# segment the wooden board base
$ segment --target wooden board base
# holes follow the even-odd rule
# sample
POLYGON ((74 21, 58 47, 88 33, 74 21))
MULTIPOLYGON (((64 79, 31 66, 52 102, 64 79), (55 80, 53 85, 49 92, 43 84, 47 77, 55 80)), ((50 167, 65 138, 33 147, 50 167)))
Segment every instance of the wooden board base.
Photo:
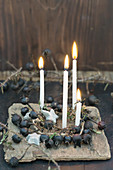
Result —
MULTIPOLYGON (((83 144, 82 144, 81 148, 77 147, 78 148, 74 148, 73 144, 67 147, 65 145, 61 145, 59 148, 55 149, 56 148, 50 149, 46 149, 45 147, 45 152, 49 153, 53 159, 54 158, 57 161, 62 161, 83 160, 106 160, 111 158, 110 148, 106 137, 104 133, 104 131, 103 130, 101 134, 97 134, 93 133, 92 138, 92 144, 91 146, 83 144)), ((4 145, 5 156, 5 160, 8 161, 11 157, 15 156, 18 158, 20 158, 23 154, 25 150, 28 146, 28 144, 23 141, 19 144, 16 144, 11 140, 13 133, 9 132, 8 139, 7 137, 7 142, 9 142, 11 143, 11 147, 7 147, 7 145, 4 145)), ((33 161, 37 159, 41 159, 48 160, 48 157, 43 154, 39 149, 34 146, 31 146, 24 157, 20 162, 29 162, 33 161)), ((11 119, 11 115, 14 113, 21 115, 21 108, 26 106, 19 103, 14 103, 9 109, 9 118, 7 122, 8 124, 8 128, 16 132, 19 132, 19 130, 16 126, 12 124, 11 119)), ((91 117, 97 118, 97 122, 102 119, 101 118, 98 109, 95 107, 87 107, 87 109, 91 110, 91 114, 90 112, 91 117)), ((36 110, 40 109, 38 104, 32 104, 31 102, 32 107, 36 110)), ((95 124, 94 123, 95 128, 97 128, 95 124)))

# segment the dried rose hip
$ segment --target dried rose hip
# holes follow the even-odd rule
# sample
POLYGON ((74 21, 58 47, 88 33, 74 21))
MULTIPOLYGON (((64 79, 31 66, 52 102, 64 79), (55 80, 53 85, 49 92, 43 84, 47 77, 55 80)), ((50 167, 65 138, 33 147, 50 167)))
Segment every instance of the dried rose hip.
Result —
POLYGON ((98 121, 98 127, 101 131, 102 130, 106 128, 106 125, 104 121, 100 121, 99 123, 98 121))

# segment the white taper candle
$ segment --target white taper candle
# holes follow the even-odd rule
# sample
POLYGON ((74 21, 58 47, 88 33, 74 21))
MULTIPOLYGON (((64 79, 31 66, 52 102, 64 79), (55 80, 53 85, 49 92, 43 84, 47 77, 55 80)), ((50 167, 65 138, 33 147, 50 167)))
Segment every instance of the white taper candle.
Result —
POLYGON ((75 59, 73 59, 73 63, 72 76, 72 83, 73 81, 72 86, 72 108, 75 109, 76 98, 77 84, 77 60, 75 59))
POLYGON ((44 70, 42 68, 40 71, 40 107, 43 108, 44 106, 44 70))
POLYGON ((63 108, 62 123, 62 128, 66 128, 67 126, 67 110, 68 104, 67 106, 68 102, 68 72, 69 62, 68 55, 66 55, 65 59, 64 70, 65 68, 64 72, 63 85, 63 108))
POLYGON ((80 121, 81 113, 81 109, 82 103, 80 102, 79 101, 76 105, 76 114, 75 125, 78 126, 80 125, 80 121))
POLYGON ((44 66, 44 61, 42 57, 39 58, 39 62, 40 76, 40 108, 42 109, 44 106, 44 68, 43 70, 44 66))
POLYGON ((67 101, 68 97, 68 72, 66 69, 64 72, 63 88, 63 115, 62 128, 66 128, 67 126, 67 103, 68 99, 67 101))
POLYGON ((81 94, 79 88, 77 91, 77 99, 78 103, 76 105, 76 113, 75 126, 79 126, 80 125, 81 111, 82 104, 81 101, 81 94))
POLYGON ((77 63, 78 51, 76 42, 74 42, 72 48, 72 56, 73 60, 72 65, 73 63, 72 70, 72 108, 75 109, 76 98, 77 84, 77 63))

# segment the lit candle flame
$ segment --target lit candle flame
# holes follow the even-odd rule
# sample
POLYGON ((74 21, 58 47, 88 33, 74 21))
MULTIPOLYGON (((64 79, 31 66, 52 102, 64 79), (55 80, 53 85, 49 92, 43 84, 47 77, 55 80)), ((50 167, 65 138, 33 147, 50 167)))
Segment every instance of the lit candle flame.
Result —
POLYGON ((44 61, 42 55, 39 59, 38 63, 39 69, 43 69, 44 65, 44 61))
POLYGON ((81 101, 81 93, 79 89, 77 89, 77 101, 81 101))
POLYGON ((76 42, 74 40, 72 47, 72 57, 73 59, 77 59, 78 55, 78 50, 76 42))
POLYGON ((64 68, 67 69, 69 68, 69 59, 68 55, 66 55, 64 61, 64 68))

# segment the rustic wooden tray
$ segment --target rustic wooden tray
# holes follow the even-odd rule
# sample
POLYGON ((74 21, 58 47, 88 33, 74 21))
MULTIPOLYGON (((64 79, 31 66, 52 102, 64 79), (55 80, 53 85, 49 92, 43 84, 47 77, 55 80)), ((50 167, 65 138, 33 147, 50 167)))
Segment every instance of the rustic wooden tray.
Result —
MULTIPOLYGON (((56 148, 48 149, 45 148, 45 152, 46 152, 51 155, 52 158, 57 161, 62 161, 83 160, 106 160, 111 158, 110 148, 106 137, 104 132, 103 130, 101 134, 97 134, 93 133, 92 138, 92 144, 91 146, 83 144, 82 145, 80 149, 80 147, 74 148, 73 144, 67 147, 65 145, 61 145, 59 148, 55 149, 56 148)), ((7 140, 8 143, 11 143, 11 147, 8 147, 6 143, 4 146, 5 158, 6 162, 7 160, 8 162, 11 157, 15 156, 18 158, 20 158, 23 154, 28 145, 23 139, 21 142, 22 143, 16 144, 14 143, 11 138, 13 134, 12 132, 9 132, 7 140)), ((24 157, 20 162, 29 162, 33 161, 37 159, 42 159, 47 160, 49 159, 44 153, 34 146, 31 146, 27 152, 24 157)), ((14 113, 21 115, 21 109, 23 106, 23 105, 19 103, 15 103, 10 107, 8 111, 9 113, 9 117, 7 122, 8 124, 8 128, 16 132, 19 132, 19 130, 11 121, 11 115, 14 113)), ((97 121, 101 120, 101 118, 98 109, 95 107, 87 107, 91 112, 91 117, 97 118, 97 121)), ((31 105, 34 109, 38 111, 40 105, 31 103, 31 105)), ((94 123, 95 128, 97 128, 95 124, 94 123)))

